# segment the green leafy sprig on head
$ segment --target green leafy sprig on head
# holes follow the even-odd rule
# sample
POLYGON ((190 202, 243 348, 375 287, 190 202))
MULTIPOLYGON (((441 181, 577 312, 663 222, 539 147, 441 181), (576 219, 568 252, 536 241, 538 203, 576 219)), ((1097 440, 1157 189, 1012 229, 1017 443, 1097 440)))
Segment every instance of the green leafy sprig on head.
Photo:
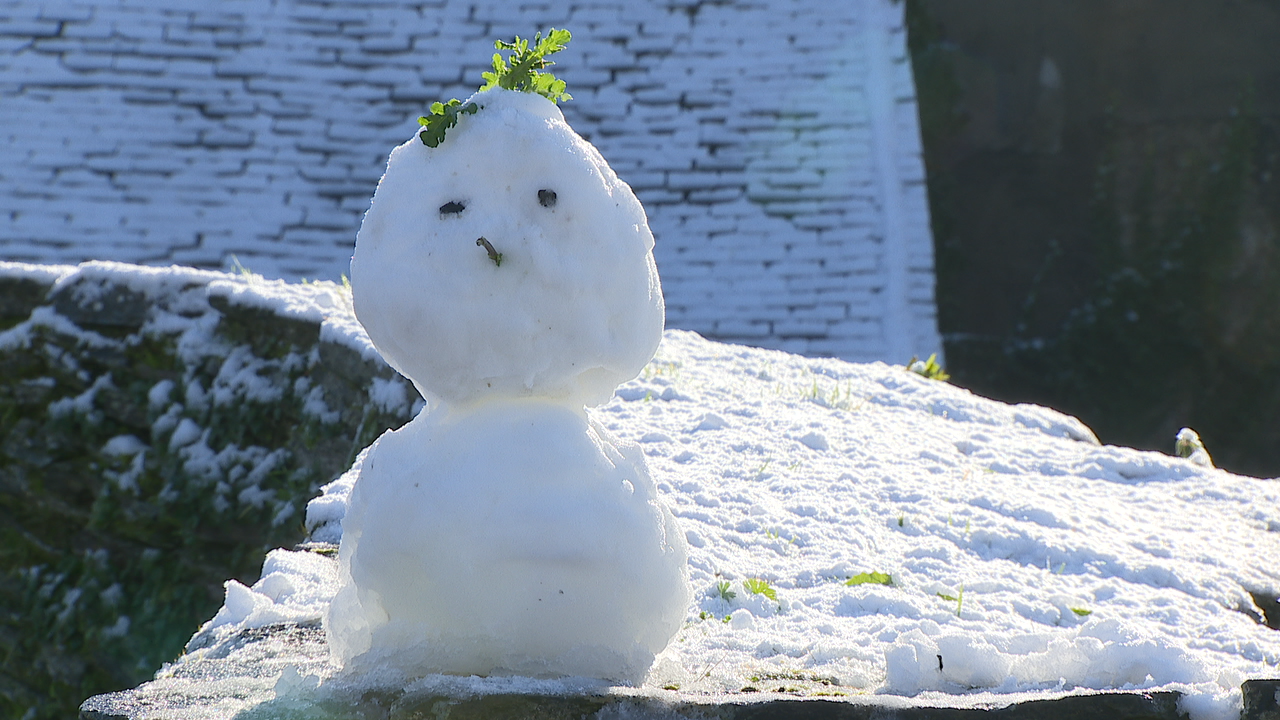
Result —
POLYGON ((510 90, 537 93, 555 102, 572 99, 571 95, 565 92, 566 84, 552 74, 538 71, 556 63, 547 59, 548 56, 564 49, 571 38, 570 31, 551 28, 546 38, 536 33, 531 50, 529 41, 517 36, 513 42, 495 41, 495 49, 512 51, 509 61, 503 58, 500 53, 495 53, 492 58, 493 72, 486 72, 482 75, 488 83, 479 89, 485 90, 497 87, 510 90))
POLYGON ((443 141, 446 131, 456 125, 460 114, 474 114, 479 108, 474 102, 463 105, 455 98, 446 103, 436 102, 431 105, 431 115, 418 117, 418 123, 425 128, 419 132, 419 136, 423 143, 429 147, 435 148, 443 141))
MULTIPOLYGON (((529 41, 518 36, 511 42, 495 41, 495 49, 512 51, 509 59, 504 59, 500 53, 494 53, 492 60, 493 72, 482 73, 487 83, 479 89, 483 91, 496 87, 505 89, 539 94, 556 103, 573 98, 565 90, 567 84, 549 72, 539 72, 554 64, 546 57, 564 49, 571 38, 570 31, 551 28, 545 38, 536 32, 531 49, 529 41)), ((438 147, 444 139, 447 130, 455 126, 461 114, 474 114, 481 108, 474 102, 463 104, 455 98, 445 103, 432 103, 430 115, 419 117, 418 122, 424 128, 419 133, 420 140, 429 147, 438 147)))

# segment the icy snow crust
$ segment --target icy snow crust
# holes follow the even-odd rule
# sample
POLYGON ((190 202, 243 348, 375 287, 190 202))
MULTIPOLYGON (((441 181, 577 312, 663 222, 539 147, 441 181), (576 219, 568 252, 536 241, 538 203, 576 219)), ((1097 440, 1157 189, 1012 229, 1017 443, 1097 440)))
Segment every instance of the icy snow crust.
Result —
POLYGON ((637 375, 660 342, 665 309, 651 250, 654 242, 641 204, 594 148, 568 126, 556 104, 536 94, 494 89, 470 97, 481 109, 473 115, 463 115, 438 148, 428 148, 415 136, 393 151, 359 232, 351 268, 356 313, 389 364, 414 381, 425 398, 459 404, 487 396, 541 396, 594 405, 608 401, 617 385, 637 375), (476 242, 483 237, 501 257, 500 265, 476 242))
MULTIPOLYGON (((1010 406, 882 364, 854 364, 709 342, 687 332, 668 331, 657 358, 591 417, 612 433, 642 445, 660 494, 686 530, 695 593, 682 629, 637 692, 662 694, 666 685, 686 696, 736 694, 745 686, 800 686, 803 692, 844 693, 853 701, 870 694, 927 705, 997 704, 1091 689, 1178 690, 1193 718, 1238 717, 1243 679, 1274 676, 1280 660, 1280 633, 1263 626, 1247 591, 1280 593, 1274 559, 1280 550, 1280 483, 1205 468, 1163 454, 1099 445, 1076 419, 1031 405, 1010 406), (845 585, 848 578, 870 571, 891 574, 892 584, 845 585), (776 590, 777 601, 747 591, 742 580, 764 578, 776 590)), ((429 677, 421 682, 459 688, 458 692, 581 691, 581 681, 429 677)), ((308 525, 333 536, 351 487, 350 473, 311 503, 308 525)), ((606 601, 621 612, 642 589, 621 584, 606 601)))

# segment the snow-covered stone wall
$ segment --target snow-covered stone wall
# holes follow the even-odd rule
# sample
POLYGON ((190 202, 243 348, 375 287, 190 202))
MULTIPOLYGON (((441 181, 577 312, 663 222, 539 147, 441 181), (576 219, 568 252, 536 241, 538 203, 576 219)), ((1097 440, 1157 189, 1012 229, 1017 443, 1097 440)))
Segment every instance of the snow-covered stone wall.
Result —
POLYGON ((422 406, 414 389, 381 360, 353 317, 349 293, 332 282, 297 284, 184 268, 149 268, 102 262, 71 266, 0 264, 0 584, 0 717, 75 717, 75 706, 88 695, 137 684, 178 653, 194 628, 216 610, 227 578, 257 578, 263 547, 291 546, 305 538, 302 510, 320 487, 348 468, 356 455, 387 428, 403 425, 422 406))
POLYGON ((595 144, 640 197, 650 214, 668 305, 668 325, 723 339, 810 354, 899 361, 941 350, 935 317, 933 257, 913 88, 900 5, 892 0, 547 0, 517 4, 498 1, 250 0, 120 0, 106 4, 13 0, 0 7, 0 259, 65 263, 96 259, 223 268, 233 260, 267 276, 336 278, 346 270, 357 228, 391 148, 409 137, 429 102, 470 94, 487 65, 492 39, 566 26, 576 34, 557 69, 575 97, 563 107, 571 124, 595 144))

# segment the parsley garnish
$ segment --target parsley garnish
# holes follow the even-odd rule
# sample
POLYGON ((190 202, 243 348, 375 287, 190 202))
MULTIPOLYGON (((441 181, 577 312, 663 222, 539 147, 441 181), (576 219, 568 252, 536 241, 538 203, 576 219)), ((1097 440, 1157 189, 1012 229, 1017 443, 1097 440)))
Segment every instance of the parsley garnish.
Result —
POLYGON ((458 116, 463 113, 474 114, 480 108, 474 103, 469 103, 464 106, 455 98, 446 103, 434 102, 431 107, 431 115, 418 117, 418 123, 425 128, 418 134, 423 143, 429 147, 436 147, 443 141, 446 130, 455 126, 458 120, 458 116))
MULTIPOLYGON (((511 90, 536 93, 555 102, 573 99, 565 90, 567 84, 548 72, 538 72, 554 64, 547 56, 564 49, 571 38, 570 31, 551 28, 544 39, 540 33, 535 34, 532 50, 529 41, 518 36, 511 42, 495 41, 495 49, 513 51, 507 60, 499 53, 494 53, 492 60, 493 72, 482 73, 487 82, 480 91, 498 87, 511 90)), ((437 147, 444 139, 446 131, 456 125, 460 114, 473 114, 481 108, 474 102, 463 104, 455 98, 445 103, 432 103, 429 115, 419 117, 418 122, 423 127, 418 136, 427 147, 437 147)))
POLYGON ((513 42, 495 41, 495 49, 513 51, 509 60, 505 60, 500 53, 494 53, 492 60, 493 72, 482 73, 488 83, 479 89, 485 90, 495 87, 539 94, 555 102, 573 99, 565 90, 566 84, 550 73, 537 72, 556 63, 546 59, 550 55, 564 49, 571 38, 570 31, 551 28, 546 39, 538 32, 533 41, 534 47, 530 50, 529 41, 517 36, 513 42))

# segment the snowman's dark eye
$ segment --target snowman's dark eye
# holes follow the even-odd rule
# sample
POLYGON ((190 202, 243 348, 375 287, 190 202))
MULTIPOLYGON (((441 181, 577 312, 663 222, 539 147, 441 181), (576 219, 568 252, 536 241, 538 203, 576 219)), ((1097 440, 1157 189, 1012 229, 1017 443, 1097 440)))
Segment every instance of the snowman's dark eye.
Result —
POLYGON ((462 213, 465 208, 465 205, 456 201, 450 201, 439 207, 439 211, 442 216, 451 215, 456 215, 462 213))
POLYGON ((554 191, 547 189, 540 189, 537 194, 539 202, 543 207, 550 208, 555 206, 557 201, 557 195, 554 191))

